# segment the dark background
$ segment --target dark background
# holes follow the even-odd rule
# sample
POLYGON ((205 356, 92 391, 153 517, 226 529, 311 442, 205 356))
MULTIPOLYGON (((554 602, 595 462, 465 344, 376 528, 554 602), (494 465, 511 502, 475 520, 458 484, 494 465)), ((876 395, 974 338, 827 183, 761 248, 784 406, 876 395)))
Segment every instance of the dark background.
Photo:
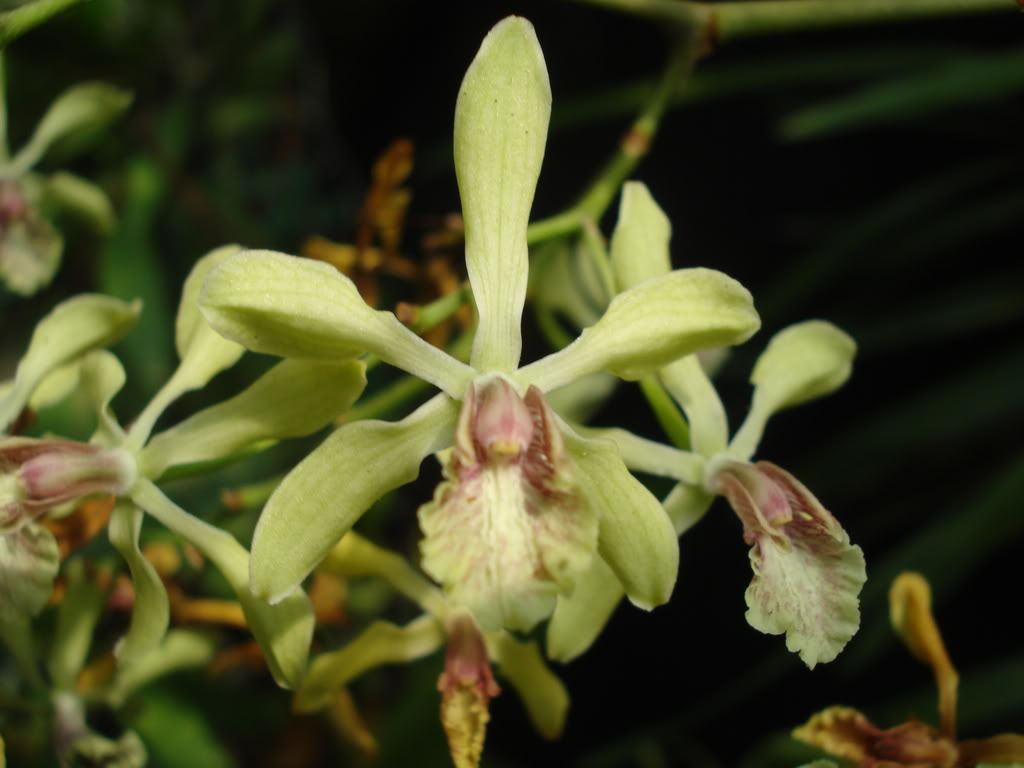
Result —
MULTIPOLYGON (((649 615, 623 606, 593 649, 560 672, 574 699, 563 739, 551 745, 536 738, 511 688, 494 701, 484 765, 659 766, 794 766, 814 755, 788 742, 787 731, 830 703, 856 705, 885 727, 913 714, 935 721, 931 676, 893 639, 885 597, 891 577, 904 567, 922 570, 935 586, 937 618, 962 676, 961 730, 966 737, 1024 728, 1024 650, 1020 641, 1021 583, 1017 552, 1024 539, 1024 456, 1022 449, 1024 269, 1021 260, 1024 18, 1002 14, 739 40, 714 52, 697 66, 695 97, 668 112, 649 156, 636 170, 673 221, 675 264, 720 268, 752 289, 764 330, 732 356, 719 381, 732 424, 739 425, 749 400, 748 371, 771 334, 793 322, 821 316, 848 330, 861 345, 850 383, 837 394, 773 418, 758 454, 792 470, 835 513, 869 560, 861 631, 838 660, 809 672, 778 637, 761 636, 745 624, 743 595, 750 573, 739 523, 721 501, 681 542, 681 570, 673 601, 649 615)), ((12 46, 7 56, 12 143, 17 146, 56 92, 78 79, 101 78, 135 90, 132 111, 72 167, 104 184, 115 199, 122 225, 107 242, 67 229, 65 264, 55 284, 31 304, 1 297, 4 359, 16 357, 31 325, 60 298, 86 289, 146 298, 141 327, 119 349, 132 383, 116 404, 126 419, 149 398, 173 366, 171 321, 181 281, 196 258, 225 241, 295 252, 311 233, 349 242, 374 158, 397 137, 410 137, 417 148, 407 249, 415 257, 422 221, 460 209, 450 159, 451 122, 459 80, 488 28, 510 12, 530 17, 544 49, 554 94, 553 123, 533 217, 553 215, 571 203, 609 156, 640 103, 620 96, 619 86, 654 83, 668 49, 657 25, 581 4, 554 2, 194 2, 99 0, 71 10, 12 46)), ((289 719, 287 696, 258 674, 210 682, 199 672, 159 683, 121 714, 148 742, 155 766, 362 765, 364 760, 316 718, 289 719)), ((440 657, 413 666, 372 672, 351 687, 381 745, 380 766, 446 765, 434 686, 440 657)), ((369 518, 366 527, 415 552, 414 507, 429 497, 435 476, 427 466, 420 481, 369 518)), ((635 388, 623 386, 598 418, 658 437, 657 428, 635 388)), ((234 380, 214 381, 210 398, 232 391, 263 362, 246 361, 234 380)), ((351 628, 321 638, 317 648, 334 648, 360 626, 356 610, 351 628)), ((266 464, 210 481, 216 485, 258 478, 266 464)), ((212 496, 187 487, 198 509, 218 515, 212 496)), ((602 224, 610 233, 616 202, 602 224)), ((177 417, 201 400, 185 399, 177 417)))

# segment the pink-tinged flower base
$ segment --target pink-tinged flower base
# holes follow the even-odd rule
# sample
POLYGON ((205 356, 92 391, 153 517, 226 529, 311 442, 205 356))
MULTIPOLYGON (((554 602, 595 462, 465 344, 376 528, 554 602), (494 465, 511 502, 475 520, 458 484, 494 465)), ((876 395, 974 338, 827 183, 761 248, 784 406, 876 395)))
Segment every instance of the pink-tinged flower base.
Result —
POLYGON ((724 495, 743 523, 745 541, 751 546, 750 556, 754 577, 746 593, 747 620, 754 628, 769 634, 786 634, 789 651, 798 652, 808 667, 833 660, 854 635, 859 625, 858 595, 867 577, 862 549, 852 544, 840 524, 797 479, 782 469, 768 462, 749 463, 720 458, 709 465, 708 490, 724 495))
POLYGON ((455 443, 443 466, 446 480, 438 488, 433 501, 420 508, 419 518, 424 537, 421 543, 423 569, 442 584, 453 603, 467 607, 483 628, 528 630, 551 613, 557 594, 571 592, 577 577, 585 571, 596 548, 598 519, 578 487, 575 470, 554 417, 539 390, 532 386, 522 398, 506 379, 496 376, 475 380, 467 389, 456 428, 455 443))
POLYGON ((441 720, 447 736, 451 754, 457 768, 476 768, 482 753, 489 715, 489 701, 501 692, 494 679, 483 636, 472 617, 465 613, 456 611, 447 621, 448 641, 444 670, 438 679, 438 688, 441 693, 441 720))
POLYGON ((17 437, 0 438, 0 476, 5 481, 0 490, 0 524, 15 525, 38 516, 49 509, 84 496, 100 493, 119 495, 127 491, 134 481, 136 473, 134 460, 125 451, 105 449, 95 445, 64 440, 17 437))

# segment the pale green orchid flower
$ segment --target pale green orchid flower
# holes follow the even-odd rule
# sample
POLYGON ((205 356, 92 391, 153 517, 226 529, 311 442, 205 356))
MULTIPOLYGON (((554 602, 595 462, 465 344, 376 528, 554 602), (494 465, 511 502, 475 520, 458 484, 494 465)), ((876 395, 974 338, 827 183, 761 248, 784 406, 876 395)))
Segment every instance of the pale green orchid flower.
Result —
POLYGON ((378 619, 345 646, 314 658, 303 684, 295 694, 294 710, 309 713, 327 707, 339 690, 367 671, 386 664, 407 663, 423 658, 447 645, 444 669, 437 684, 441 694, 441 720, 447 736, 453 760, 458 768, 467 768, 478 765, 489 717, 489 700, 500 692, 492 672, 492 664, 518 694, 534 727, 545 739, 557 739, 564 727, 570 700, 564 684, 550 671, 536 642, 519 640, 506 631, 482 631, 467 610, 453 605, 398 553, 383 549, 350 530, 332 550, 318 568, 348 578, 377 577, 420 606, 424 614, 402 626, 378 619))
MULTIPOLYGON (((770 415, 834 391, 848 379, 855 350, 853 339, 825 321, 809 321, 786 328, 773 337, 755 365, 751 379, 755 388, 749 416, 730 442, 723 404, 695 355, 673 362, 658 372, 661 381, 682 408, 689 423, 692 451, 685 451, 643 439, 622 430, 584 430, 584 434, 612 438, 630 469, 673 478, 680 482, 664 501, 677 532, 682 534, 706 513, 715 495, 723 495, 741 518, 755 576, 746 594, 748 623, 762 632, 786 635, 788 649, 798 653, 808 666, 833 660, 859 627, 858 594, 866 579, 863 554, 834 518, 802 484, 782 469, 767 462, 749 463, 770 415)), ((642 184, 630 183, 624 188, 620 217, 611 244, 612 263, 620 289, 646 280, 669 269, 669 221, 642 184)), ((560 601, 548 630, 548 653, 554 658, 567 661, 583 652, 593 642, 622 595, 606 571, 596 568, 575 595, 560 601)))
POLYGON ((414 478, 425 456, 454 445, 445 467, 446 480, 431 503, 421 509, 423 568, 444 587, 448 598, 469 608, 483 629, 528 629, 549 615, 557 595, 569 593, 595 558, 604 561, 634 604, 649 609, 668 600, 676 576, 678 549, 670 522, 652 495, 631 476, 611 443, 586 439, 567 427, 548 407, 543 394, 601 370, 632 380, 700 348, 740 343, 760 325, 748 292, 731 278, 708 269, 682 270, 661 276, 617 297, 600 319, 567 348, 520 369, 521 323, 528 273, 527 222, 544 151, 550 108, 550 91, 543 56, 531 24, 520 18, 507 18, 489 32, 462 83, 455 114, 455 161, 465 220, 467 268, 480 318, 469 366, 422 341, 390 313, 368 308, 349 279, 324 264, 259 250, 233 256, 209 275, 199 303, 213 328, 255 351, 302 358, 340 359, 368 352, 439 387, 443 391, 401 422, 364 421, 342 426, 290 473, 265 506, 253 540, 252 585, 257 595, 272 602, 293 591, 377 498, 414 478))
MULTIPOLYGON (((249 587, 249 554, 234 537, 179 508, 154 483, 170 470, 185 471, 228 459, 251 446, 287 437, 305 436, 325 427, 352 404, 365 387, 365 364, 360 361, 283 360, 236 397, 208 408, 151 437, 158 420, 167 407, 187 391, 204 387, 217 373, 235 364, 245 349, 215 333, 200 315, 196 296, 210 270, 240 248, 227 245, 199 260, 186 280, 176 322, 176 345, 181 360, 177 370, 125 432, 108 406, 125 381, 125 372, 112 353, 92 350, 117 338, 139 310, 109 297, 79 297, 64 303, 40 323, 0 408, 4 423, 13 419, 35 391, 68 365, 76 366, 77 384, 99 417, 91 443, 16 437, 0 437, 0 511, 17 529, 0 538, 0 590, 11 594, 17 586, 19 600, 6 602, 0 621, 15 607, 25 606, 21 614, 35 614, 48 596, 57 568, 56 544, 50 534, 33 520, 55 506, 97 492, 117 497, 109 525, 110 540, 129 565, 136 595, 130 628, 117 647, 120 672, 108 695, 123 698, 127 683, 155 654, 167 656, 168 597, 159 576, 138 547, 144 510, 199 549, 224 576, 236 594, 277 683, 294 688, 304 675, 314 620, 308 597, 298 589, 274 607, 254 598, 249 587)), ((72 680, 77 666, 61 663, 63 680, 72 680)))
POLYGON ((103 82, 86 82, 70 87, 51 104, 26 144, 9 158, 3 129, 0 125, 0 279, 12 292, 25 296, 33 295, 50 283, 59 266, 63 249, 63 239, 46 216, 57 209, 70 212, 99 232, 106 233, 113 227, 115 220, 113 206, 102 188, 90 181, 66 171, 43 175, 30 170, 60 141, 77 133, 92 131, 111 122, 131 104, 132 93, 103 82))

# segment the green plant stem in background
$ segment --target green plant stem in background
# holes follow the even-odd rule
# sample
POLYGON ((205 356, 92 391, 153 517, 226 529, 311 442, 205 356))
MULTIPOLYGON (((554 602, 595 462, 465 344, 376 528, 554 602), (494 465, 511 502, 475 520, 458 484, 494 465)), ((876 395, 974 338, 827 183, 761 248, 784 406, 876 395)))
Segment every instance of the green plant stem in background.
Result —
POLYGON ((712 3, 688 2, 677 0, 580 0, 588 3, 675 24, 688 29, 699 28, 705 30, 704 38, 709 42, 724 43, 743 38, 867 24, 896 22, 927 18, 1018 10, 1016 0, 774 0, 712 3))
POLYGON ((469 299, 469 287, 468 282, 464 282, 459 289, 439 298, 428 304, 415 308, 415 315, 411 322, 407 323, 411 330, 419 334, 426 332, 441 324, 455 314, 469 299))
POLYGON ((682 450, 690 450, 689 426, 673 400, 665 390, 656 376, 652 375, 639 380, 640 387, 661 427, 674 445, 682 450))
POLYGON ((5 46, 25 33, 59 13, 82 0, 35 0, 14 9, 0 14, 0 47, 5 46))
POLYGON ((7 136, 7 110, 6 87, 6 72, 5 65, 4 50, 0 47, 0 163, 5 164, 9 162, 9 146, 7 136))
POLYGON ((642 158, 647 154, 668 105, 680 82, 691 71, 697 40, 689 36, 676 41, 657 87, 623 138, 617 150, 576 204, 566 211, 549 218, 535 222, 528 227, 527 236, 530 246, 557 236, 573 234, 581 228, 586 220, 599 221, 624 182, 633 172, 642 158))

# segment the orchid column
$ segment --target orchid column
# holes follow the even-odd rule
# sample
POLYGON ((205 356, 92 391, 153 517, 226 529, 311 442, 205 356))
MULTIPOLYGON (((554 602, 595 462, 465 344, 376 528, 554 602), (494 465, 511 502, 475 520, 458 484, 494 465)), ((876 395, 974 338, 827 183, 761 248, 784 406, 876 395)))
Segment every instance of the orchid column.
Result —
POLYGON ((596 559, 605 562, 633 603, 648 609, 668 600, 676 577, 678 550, 674 529, 660 504, 629 472, 611 441, 584 439, 550 410, 543 394, 600 370, 633 380, 699 349, 741 343, 760 326, 749 292, 731 278, 708 269, 678 270, 639 284, 614 299, 603 316, 567 348, 520 369, 521 321, 528 275, 527 223, 544 152, 551 96, 543 55, 530 22, 511 16, 491 30, 463 80, 455 115, 455 159, 466 229, 466 263, 480 319, 468 367, 420 339, 389 313, 367 307, 350 281, 327 265, 267 251, 248 251, 229 258, 208 276, 200 301, 205 315, 216 331, 256 351, 301 358, 342 359, 368 352, 439 387, 443 391, 401 422, 363 421, 342 426, 291 472, 266 505, 254 536, 251 586, 258 596, 275 602, 299 584, 374 501, 414 478, 424 457, 454 445, 445 460, 445 481, 421 512, 423 568, 442 585, 453 604, 467 607, 485 629, 529 629, 552 613, 558 595, 568 595, 596 559))

